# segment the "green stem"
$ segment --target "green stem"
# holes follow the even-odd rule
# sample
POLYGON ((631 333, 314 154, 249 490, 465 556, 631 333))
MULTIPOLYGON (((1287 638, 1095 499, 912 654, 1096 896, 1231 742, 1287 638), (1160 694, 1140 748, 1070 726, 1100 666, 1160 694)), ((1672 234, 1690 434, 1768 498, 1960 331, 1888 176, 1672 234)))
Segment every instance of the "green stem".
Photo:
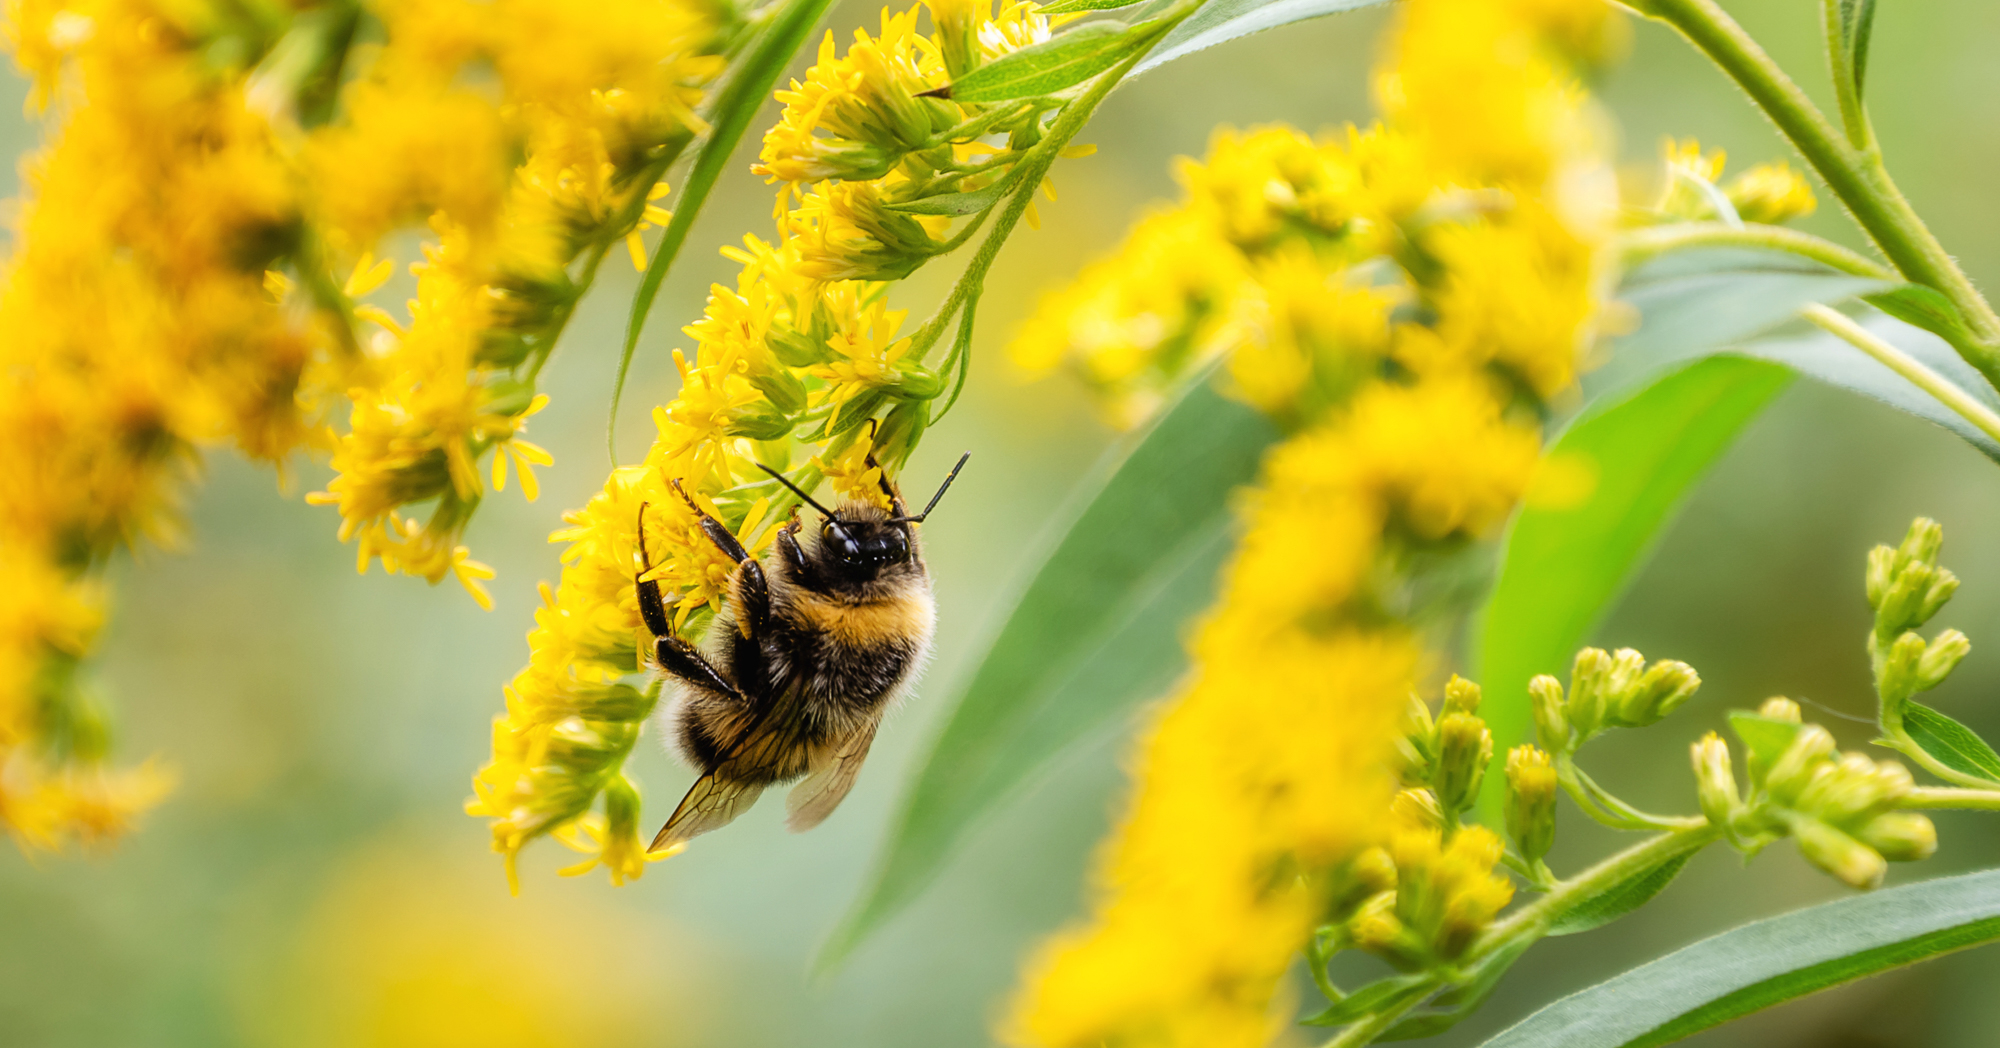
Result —
POLYGON ((1781 251, 1821 263, 1841 272, 1888 281, 1898 280, 1898 274, 1876 262, 1837 244, 1786 227, 1757 224, 1734 226, 1719 222, 1690 222, 1637 230, 1620 238, 1625 268, 1633 268, 1660 255, 1680 250, 1708 247, 1735 247, 1781 251))
POLYGON ((1356 1048, 1370 1044, 1393 1025, 1407 1012, 1425 998, 1425 993, 1406 996, 1401 1002, 1377 1012, 1371 1012, 1347 1027, 1323 1044, 1321 1048, 1356 1048))
POLYGON ((2000 336, 2000 319, 1891 181, 1878 150, 1854 148, 1750 36, 1712 0, 1634 0, 1635 8, 1674 27, 1730 75, 1816 170, 1853 217, 1906 279, 1933 287, 1949 298, 1986 345, 1959 349, 1989 379, 2000 380, 2000 357, 1990 347, 2000 336))
POLYGON ((1842 29, 1842 0, 1822 0, 1823 30, 1832 81, 1834 85, 1839 112, 1850 145, 1859 152, 1868 153, 1878 151, 1874 135, 1859 93, 1859 88, 1847 64, 1842 42, 1845 35, 1842 29))
POLYGON ((1703 821, 1700 825, 1660 834, 1614 855, 1574 877, 1559 883, 1546 895, 1491 926, 1468 950, 1459 966, 1464 967, 1524 939, 1533 940, 1543 936, 1556 919, 1582 901, 1601 894, 1640 871, 1654 867, 1680 854, 1696 851, 1719 838, 1721 831, 1703 821))
POLYGON ((1696 828, 1707 823, 1700 817, 1659 816, 1637 809, 1617 798, 1598 784, 1575 763, 1573 756, 1565 754, 1557 757, 1558 782, 1577 804, 1596 821, 1616 829, 1635 830, 1653 829, 1674 831, 1696 828))
POLYGON ((766 28, 737 73, 723 88, 712 116, 715 121, 675 202, 674 212, 648 266, 633 301, 616 376, 607 425, 607 449, 614 467, 618 464, 615 442, 617 414, 629 367, 653 301, 711 191, 766 96, 830 4, 832 0, 787 0, 766 28))
POLYGON ((1824 305, 1814 304, 1801 309, 1800 315, 1810 322, 1860 349, 1918 387, 1991 438, 2000 442, 2000 416, 1960 387, 1893 345, 1875 335, 1845 315, 1824 305))
POLYGON ((1033 196, 1063 147, 1081 130, 1100 103, 1167 32, 1199 7, 1199 0, 1182 5, 1182 10, 1161 18, 1155 38, 1099 77, 1088 92, 1063 109, 1042 139, 1022 159, 1017 169, 1020 185, 1013 191, 994 226, 938 311, 912 336, 911 358, 921 362, 929 350, 934 346, 956 312, 982 284, 1001 247, 1033 201, 1033 196))
POLYGON ((1920 787, 1912 790, 1900 803, 1900 807, 1908 809, 1963 809, 2000 811, 2000 789, 1985 789, 1934 787, 1920 787))

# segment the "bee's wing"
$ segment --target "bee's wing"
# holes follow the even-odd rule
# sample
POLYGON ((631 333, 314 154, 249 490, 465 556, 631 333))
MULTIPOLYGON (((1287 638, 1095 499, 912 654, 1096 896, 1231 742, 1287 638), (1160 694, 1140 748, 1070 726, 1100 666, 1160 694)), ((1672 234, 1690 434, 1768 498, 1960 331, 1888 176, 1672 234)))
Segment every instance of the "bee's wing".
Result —
POLYGON ((851 789, 872 745, 879 721, 857 729, 826 760, 789 792, 787 799, 787 828, 795 833, 816 827, 834 811, 851 789))
POLYGON ((753 725, 751 730, 714 769, 697 780, 648 849, 654 851, 688 840, 726 825, 754 805, 765 786, 751 770, 771 768, 786 748, 796 743, 784 733, 756 730, 762 725, 753 725))
POLYGON ((732 781, 719 777, 727 768, 721 768, 698 779, 649 847, 649 851, 657 851, 688 840, 726 825, 752 806, 761 794, 763 786, 732 781))

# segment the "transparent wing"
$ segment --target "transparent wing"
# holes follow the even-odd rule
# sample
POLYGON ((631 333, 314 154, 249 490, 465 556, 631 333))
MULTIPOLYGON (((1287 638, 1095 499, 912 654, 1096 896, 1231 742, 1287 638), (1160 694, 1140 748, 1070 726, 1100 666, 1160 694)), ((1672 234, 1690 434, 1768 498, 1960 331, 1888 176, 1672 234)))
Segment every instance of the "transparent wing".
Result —
POLYGON ((698 779, 649 847, 649 851, 658 851, 724 826, 754 805, 764 787, 722 778, 726 765, 698 779))
POLYGON ((795 833, 816 827, 834 811, 851 789, 868 754, 878 726, 879 721, 858 729, 828 758, 789 792, 787 799, 787 828, 795 833))

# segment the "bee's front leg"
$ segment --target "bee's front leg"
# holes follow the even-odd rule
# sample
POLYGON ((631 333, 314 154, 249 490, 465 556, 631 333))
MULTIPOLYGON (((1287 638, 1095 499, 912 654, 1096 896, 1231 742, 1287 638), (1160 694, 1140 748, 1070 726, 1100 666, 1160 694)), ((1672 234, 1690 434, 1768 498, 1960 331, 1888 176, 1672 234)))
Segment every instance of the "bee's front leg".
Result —
POLYGON ((703 533, 721 552, 736 564, 735 581, 730 594, 743 635, 752 642, 759 642, 765 633, 769 618, 769 588, 761 566, 753 559, 727 527, 707 514, 685 491, 677 480, 672 485, 699 518, 703 533))

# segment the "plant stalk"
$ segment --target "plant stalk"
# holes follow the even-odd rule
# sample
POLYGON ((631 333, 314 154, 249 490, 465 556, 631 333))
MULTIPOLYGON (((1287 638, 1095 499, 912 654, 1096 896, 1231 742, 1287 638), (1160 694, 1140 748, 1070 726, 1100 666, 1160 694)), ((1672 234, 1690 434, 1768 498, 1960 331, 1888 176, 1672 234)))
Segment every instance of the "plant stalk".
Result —
POLYGON ((1904 278, 1935 288, 1950 299, 1978 335, 1983 346, 1959 349, 1988 379, 2000 381, 2000 356, 1992 348, 2000 338, 2000 318, 1925 225, 1889 177, 1878 149, 1860 150, 1851 145, 1757 43, 1712 0, 1636 0, 1634 8, 1675 28, 1733 78, 1815 169, 1849 212, 1904 278))
POLYGON ((1918 387, 1991 438, 2000 442, 2000 416, 1956 384, 1863 327, 1848 316, 1821 304, 1813 304, 1801 310, 1800 315, 1810 322, 1860 349, 1918 387))

